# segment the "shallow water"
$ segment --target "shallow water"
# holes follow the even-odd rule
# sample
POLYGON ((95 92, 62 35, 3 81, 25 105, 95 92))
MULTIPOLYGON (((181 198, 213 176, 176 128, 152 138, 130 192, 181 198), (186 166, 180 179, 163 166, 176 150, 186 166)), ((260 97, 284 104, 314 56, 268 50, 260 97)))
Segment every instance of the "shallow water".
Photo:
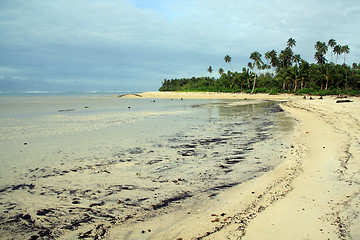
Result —
POLYGON ((79 236, 83 235, 82 229, 88 225, 101 222, 119 223, 134 219, 142 219, 160 213, 163 208, 168 212, 182 204, 191 204, 202 199, 216 196, 219 192, 258 176, 270 170, 281 162, 281 158, 275 158, 274 154, 286 147, 286 136, 292 129, 293 121, 279 107, 277 102, 240 100, 236 101, 215 100, 143 99, 119 99, 114 96, 81 97, 61 96, 60 97, 2 98, 0 105, 0 122, 1 156, 0 182, 1 214, 0 218, 1 236, 14 236, 19 239, 35 236, 60 236, 69 231, 78 231, 79 236))

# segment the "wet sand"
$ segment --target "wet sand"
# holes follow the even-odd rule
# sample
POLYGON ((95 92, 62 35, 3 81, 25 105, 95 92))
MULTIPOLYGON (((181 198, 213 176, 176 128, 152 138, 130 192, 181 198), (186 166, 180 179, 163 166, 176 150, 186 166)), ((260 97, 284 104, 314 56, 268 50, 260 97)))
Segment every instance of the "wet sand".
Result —
POLYGON ((2 143, 1 190, 1 235, 3 239, 32 239, 53 237, 65 239, 276 239, 356 239, 359 235, 359 168, 359 100, 353 97, 349 103, 337 103, 334 97, 312 100, 290 95, 271 96, 266 95, 200 93, 159 93, 155 92, 107 98, 97 111, 99 100, 78 102, 56 105, 57 109, 74 109, 76 110, 30 117, 31 121, 22 121, 20 116, 1 120, 8 126, 1 128, 2 143), (143 105, 128 105, 133 101, 128 97, 155 104, 168 104, 165 109, 139 110, 143 105), (225 103, 218 100, 202 103, 200 99, 224 99, 225 103), (119 106, 120 101, 129 101, 119 106), (32 162, 23 161, 31 157, 32 162), (285 113, 278 107, 279 102, 285 113), (104 105, 109 109, 103 112, 104 105), (194 106, 197 112, 193 116, 194 106), (234 99, 243 101, 226 101, 234 99))
POLYGON ((258 100, 235 101, 231 100, 131 99, 120 99, 115 96, 99 98, 48 96, 18 99, 2 98, 0 110, 1 164, 0 173, 0 193, 1 201, 0 232, 3 239, 28 239, 51 238, 70 239, 85 238, 136 239, 144 237, 143 230, 147 237, 162 234, 166 224, 159 225, 160 228, 149 226, 145 229, 138 229, 137 223, 147 223, 159 218, 177 213, 189 215, 193 210, 182 211, 214 201, 222 193, 271 171, 284 160, 282 151, 289 148, 285 136, 292 131, 293 120, 284 113, 277 102, 258 100), (129 230, 123 233, 116 232, 118 227, 129 230))
MULTIPOLYGON (((322 100, 313 97, 314 101, 294 96, 269 96, 234 94, 225 94, 224 98, 239 98, 290 99, 285 103, 281 104, 282 108, 291 114, 299 122, 290 141, 292 143, 290 149, 285 152, 286 160, 275 169, 253 180, 240 185, 220 194, 212 202, 201 205, 159 218, 147 223, 140 223, 139 230, 148 226, 164 226, 162 234, 147 236, 151 239, 360 239, 359 227, 360 199, 360 103, 359 98, 347 98, 348 102, 337 103, 338 99, 334 97, 326 97, 322 100)), ((182 97, 211 97, 220 95, 212 93, 189 93, 147 93, 143 96, 154 96, 175 98, 182 97)), ((113 236, 121 236, 122 230, 118 228, 113 231, 113 236)))

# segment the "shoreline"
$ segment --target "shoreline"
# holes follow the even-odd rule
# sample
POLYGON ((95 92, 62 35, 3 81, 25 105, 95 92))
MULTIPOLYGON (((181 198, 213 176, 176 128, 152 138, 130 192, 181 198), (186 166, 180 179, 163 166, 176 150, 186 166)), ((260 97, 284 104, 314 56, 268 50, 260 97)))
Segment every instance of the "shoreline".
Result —
POLYGON ((239 93, 230 93, 208 92, 143 92, 145 93, 119 95, 118 98, 147 98, 170 99, 222 99, 226 100, 237 99, 235 100, 241 99, 245 99, 252 100, 250 99, 267 100, 285 100, 302 99, 304 96, 298 96, 291 94, 272 95, 260 93, 255 94, 239 93))
MULTIPOLYGON (((1 177, 5 184, 1 191, 4 196, 3 210, 6 222, 2 222, 2 231, 7 234, 18 225, 25 227, 17 236, 52 236, 62 239, 90 238, 121 239, 355 239, 360 238, 359 226, 360 178, 360 139, 360 98, 348 97, 346 101, 338 102, 335 96, 315 97, 311 100, 292 95, 243 94, 221 93, 148 92, 88 100, 60 101, 35 109, 25 123, 23 117, 4 121, 5 131, 3 148, 4 162, 12 169, 1 177), (176 106, 200 106, 195 115, 189 115, 185 108, 176 106), (44 111, 44 107, 51 113, 37 118, 36 111, 44 111), (151 109, 161 109, 161 105, 172 107, 155 114, 151 109), (253 141, 266 135, 270 136, 271 141, 253 141), (142 139, 118 137, 141 134, 142 139), (74 109, 78 111, 59 113, 57 109, 74 109), (244 106, 249 106, 250 112, 237 111, 244 106), (229 101, 204 101, 200 99, 223 99, 229 101), (250 138, 244 142, 241 137, 244 132, 250 138), (14 131, 22 134, 13 139, 14 131), (199 194, 193 194, 197 189, 204 190, 199 194), (16 163, 12 159, 24 160, 16 163), (18 170, 16 164, 22 164, 18 170), (31 165, 27 166, 26 158, 31 165)), ((25 107, 20 101, 13 106, 25 107)))
MULTIPOLYGON (((360 224, 359 214, 360 210, 358 203, 360 199, 360 179, 358 175, 360 168, 359 138, 360 134, 360 98, 350 97, 352 102, 346 103, 336 103, 336 96, 325 96, 323 100, 305 100, 300 96, 288 95, 201 93, 163 92, 148 92, 140 94, 142 98, 177 98, 190 99, 194 98, 217 99, 249 99, 288 100, 281 104, 282 108, 298 121, 298 125, 292 138, 292 147, 285 155, 288 159, 274 169, 260 177, 224 192, 209 206, 199 207, 197 214, 190 216, 183 215, 179 212, 165 216, 156 217, 146 224, 142 223, 138 226, 144 227, 148 224, 154 226, 165 221, 172 223, 158 235, 146 236, 152 239, 291 239, 356 239, 360 237, 360 232, 357 228, 360 224)), ((110 239, 118 237, 119 229, 115 228, 110 231, 110 239)))

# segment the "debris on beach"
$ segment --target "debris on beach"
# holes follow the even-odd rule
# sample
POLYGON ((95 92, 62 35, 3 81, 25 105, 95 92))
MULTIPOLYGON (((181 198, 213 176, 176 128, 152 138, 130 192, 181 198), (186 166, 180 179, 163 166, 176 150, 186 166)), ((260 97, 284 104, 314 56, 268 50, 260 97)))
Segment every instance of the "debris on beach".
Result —
POLYGON ((352 101, 347 99, 345 100, 337 100, 336 103, 345 103, 354 102, 352 101))

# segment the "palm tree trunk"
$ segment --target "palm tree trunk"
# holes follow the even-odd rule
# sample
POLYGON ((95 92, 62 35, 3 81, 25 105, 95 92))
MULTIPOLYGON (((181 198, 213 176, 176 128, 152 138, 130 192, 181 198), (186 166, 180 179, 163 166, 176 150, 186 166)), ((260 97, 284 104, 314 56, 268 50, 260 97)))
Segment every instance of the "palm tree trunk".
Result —
POLYGON ((301 85, 301 89, 303 89, 304 78, 302 78, 301 85))
POLYGON ((254 92, 256 81, 256 75, 257 77, 256 72, 256 67, 255 70, 255 75, 254 79, 253 88, 251 94, 254 92))
POLYGON ((325 90, 329 89, 328 88, 329 78, 326 74, 326 83, 325 90))
POLYGON ((229 63, 230 67, 232 70, 232 72, 234 72, 232 66, 230 62, 229 63))

